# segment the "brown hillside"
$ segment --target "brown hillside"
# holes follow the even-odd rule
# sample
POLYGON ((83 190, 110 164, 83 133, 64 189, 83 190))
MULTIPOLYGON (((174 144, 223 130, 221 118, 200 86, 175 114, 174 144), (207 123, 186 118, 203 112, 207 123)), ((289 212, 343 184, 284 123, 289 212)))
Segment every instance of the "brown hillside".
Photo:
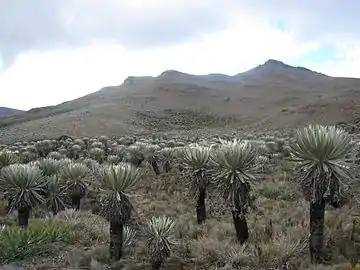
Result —
POLYGON ((0 142, 6 142, 59 136, 65 134, 71 136, 121 135, 128 133, 180 132, 223 132, 240 129, 258 129, 263 128, 276 129, 297 127, 310 123, 321 123, 326 124, 352 120, 360 116, 360 79, 331 77, 300 67, 293 67, 275 60, 269 60, 264 64, 246 72, 233 76, 214 74, 197 76, 169 70, 156 77, 128 77, 121 86, 104 88, 90 95, 52 107, 34 109, 24 114, 0 118, 0 142))

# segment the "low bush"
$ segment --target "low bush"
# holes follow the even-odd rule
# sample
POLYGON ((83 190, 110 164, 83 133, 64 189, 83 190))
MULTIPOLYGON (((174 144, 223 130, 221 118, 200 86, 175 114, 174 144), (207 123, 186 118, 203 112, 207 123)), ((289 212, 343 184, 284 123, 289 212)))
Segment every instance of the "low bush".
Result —
POLYGON ((6 262, 20 260, 33 257, 42 256, 46 256, 54 254, 62 247, 62 244, 66 244, 72 242, 72 234, 70 226, 62 222, 46 220, 37 220, 31 222, 28 228, 24 229, 19 227, 6 227, 0 230, 0 262, 6 262))

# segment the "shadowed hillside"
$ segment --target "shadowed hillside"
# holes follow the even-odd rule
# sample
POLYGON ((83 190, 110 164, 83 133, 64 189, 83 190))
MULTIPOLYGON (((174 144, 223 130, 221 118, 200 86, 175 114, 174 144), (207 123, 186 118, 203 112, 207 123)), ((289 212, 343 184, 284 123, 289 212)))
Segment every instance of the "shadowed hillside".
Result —
POLYGON ((0 142, 38 138, 55 137, 64 134, 72 136, 122 135, 126 133, 180 132, 225 132, 241 129, 276 129, 297 127, 310 123, 320 123, 327 124, 350 120, 360 116, 360 111, 357 104, 360 104, 360 79, 331 77, 300 67, 293 67, 276 60, 271 60, 246 72, 231 76, 221 74, 191 75, 172 70, 166 71, 156 77, 128 77, 121 86, 107 87, 87 96, 55 106, 35 109, 20 115, 14 115, 0 119, 0 142))
POLYGON ((0 117, 8 116, 12 115, 16 115, 22 113, 23 111, 15 109, 4 107, 0 107, 0 117))

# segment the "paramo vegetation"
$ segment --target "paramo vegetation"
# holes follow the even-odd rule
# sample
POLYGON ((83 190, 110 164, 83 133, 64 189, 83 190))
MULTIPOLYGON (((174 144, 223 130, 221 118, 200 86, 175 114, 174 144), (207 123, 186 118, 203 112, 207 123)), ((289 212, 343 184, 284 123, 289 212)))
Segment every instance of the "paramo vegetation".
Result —
POLYGON ((0 146, 0 263, 10 265, 16 269, 247 269, 328 269, 360 269, 359 178, 359 141, 357 137, 333 126, 310 126, 290 134, 281 133, 201 138, 169 138, 165 135, 148 138, 123 137, 115 139, 106 137, 73 139, 68 137, 34 142, 22 142, 0 146))

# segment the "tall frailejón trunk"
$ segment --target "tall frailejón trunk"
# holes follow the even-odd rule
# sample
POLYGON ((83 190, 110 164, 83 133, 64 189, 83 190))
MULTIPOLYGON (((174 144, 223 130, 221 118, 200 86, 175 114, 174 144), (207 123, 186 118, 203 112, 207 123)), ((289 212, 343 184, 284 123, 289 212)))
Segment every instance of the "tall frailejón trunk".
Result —
POLYGON ((5 209, 7 213, 12 209, 12 199, 10 198, 9 197, 7 205, 5 209))
POLYGON ((207 181, 204 172, 201 171, 197 173, 195 177, 196 177, 199 185, 198 186, 198 195, 196 204, 196 208, 197 220, 198 224, 202 224, 206 219, 206 207, 205 203, 206 195, 206 189, 207 181))
POLYGON ((151 256, 150 262, 152 270, 159 270, 163 262, 163 260, 157 257, 155 257, 151 256))
POLYGON ((80 154, 81 153, 77 152, 75 153, 74 154, 74 159, 77 160, 80 158, 80 154))
POLYGON ((89 141, 87 140, 83 140, 85 145, 85 149, 88 149, 89 147, 89 141))
POLYGON ((157 163, 156 160, 152 160, 151 163, 151 165, 156 175, 160 175, 160 171, 157 163))
POLYGON ((171 169, 171 166, 169 160, 166 160, 164 164, 164 169, 167 174, 171 169))
POLYGON ((152 250, 149 255, 150 255, 150 261, 151 269, 154 270, 159 270, 164 262, 166 258, 170 256, 170 251, 166 249, 163 249, 160 247, 153 246, 151 249, 152 250))
POLYGON ((237 238, 240 244, 244 244, 247 240, 249 238, 249 234, 247 222, 245 215, 243 215, 242 216, 241 211, 233 210, 232 213, 234 226, 235 228, 237 238))
POLYGON ((109 244, 110 252, 110 257, 115 260, 120 260, 122 256, 123 240, 123 227, 124 227, 122 222, 111 220, 110 223, 110 246, 109 244))
POLYGON ((202 224, 206 219, 206 208, 205 204, 206 192, 206 187, 205 185, 201 185, 199 188, 199 193, 198 195, 196 207, 197 219, 198 224, 202 224))
POLYGON ((104 145, 104 155, 106 159, 109 155, 109 147, 108 142, 105 142, 104 145))
MULTIPOLYGON (((249 233, 248 226, 246 218, 247 210, 247 205, 250 204, 250 192, 251 188, 249 183, 244 183, 240 189, 232 187, 233 192, 234 204, 232 211, 233 221, 236 233, 237 239, 241 245, 247 241, 249 237, 249 233)), ((236 175, 235 171, 233 175, 236 175)))
POLYGON ((78 210, 80 209, 81 197, 80 195, 73 195, 72 197, 71 195, 71 199, 72 207, 73 209, 78 210))
POLYGON ((130 163, 134 165, 135 166, 139 167, 144 160, 144 158, 142 157, 133 156, 130 160, 130 163))
POLYGON ((26 207, 22 207, 18 208, 18 226, 27 228, 29 219, 30 211, 30 207, 24 206, 26 207))
POLYGON ((58 209, 54 206, 50 206, 52 207, 49 207, 54 216, 58 213, 58 209))
POLYGON ((325 206, 325 201, 321 200, 320 202, 310 203, 310 240, 309 238, 310 244, 310 255, 312 263, 323 263, 324 237, 324 228, 325 206))

